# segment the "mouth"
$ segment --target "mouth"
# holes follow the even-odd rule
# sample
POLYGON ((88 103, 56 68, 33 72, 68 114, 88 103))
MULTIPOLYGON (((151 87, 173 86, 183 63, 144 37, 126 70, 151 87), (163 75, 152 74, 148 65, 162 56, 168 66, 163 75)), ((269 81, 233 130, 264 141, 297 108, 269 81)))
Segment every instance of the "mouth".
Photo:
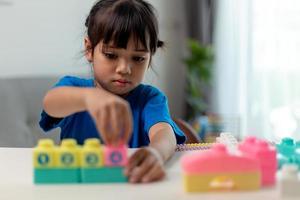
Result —
POLYGON ((119 80, 114 80, 113 83, 114 83, 118 86, 120 87, 124 87, 130 84, 130 81, 125 80, 121 79, 117 79, 119 80))

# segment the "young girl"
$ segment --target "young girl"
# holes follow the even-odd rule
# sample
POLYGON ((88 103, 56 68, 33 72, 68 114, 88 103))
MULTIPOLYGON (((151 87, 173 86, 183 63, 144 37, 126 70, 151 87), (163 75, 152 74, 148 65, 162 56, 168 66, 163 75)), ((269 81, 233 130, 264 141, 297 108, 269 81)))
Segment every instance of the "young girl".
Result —
POLYGON ((92 8, 86 20, 87 35, 84 40, 85 48, 85 57, 91 64, 93 71, 94 79, 83 79, 76 77, 67 76, 61 79, 45 96, 43 101, 44 109, 41 115, 40 126, 45 132, 57 127, 61 127, 61 139, 68 138, 75 138, 80 145, 85 139, 98 137, 107 145, 117 145, 128 142, 128 146, 134 148, 141 147, 130 157, 124 173, 128 176, 130 182, 148 182, 161 179, 165 174, 163 164, 174 152, 176 144, 185 142, 185 136, 172 120, 169 113, 166 97, 157 89, 151 86, 141 84, 145 72, 150 65, 152 57, 158 48, 163 46, 163 42, 158 39, 158 24, 151 5, 143 0, 99 0, 92 8))

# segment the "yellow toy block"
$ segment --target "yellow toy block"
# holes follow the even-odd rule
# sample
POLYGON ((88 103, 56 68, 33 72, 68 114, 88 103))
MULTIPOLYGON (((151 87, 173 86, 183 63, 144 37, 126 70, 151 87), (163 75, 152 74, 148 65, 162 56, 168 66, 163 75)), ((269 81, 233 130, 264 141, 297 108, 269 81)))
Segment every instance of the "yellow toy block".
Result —
POLYGON ((85 140, 84 145, 81 151, 80 163, 82 168, 94 168, 103 167, 104 163, 104 154, 103 149, 100 143, 99 139, 93 138, 85 140))
POLYGON ((39 140, 37 147, 33 150, 33 162, 34 168, 39 168, 43 169, 50 168, 54 168, 55 166, 55 153, 56 149, 54 143, 51 139, 41 139, 43 140, 39 140))
POLYGON ((80 158, 79 160, 80 147, 77 146, 77 144, 76 140, 72 139, 63 139, 60 148, 57 148, 55 159, 55 164, 57 168, 80 168, 80 158))
POLYGON ((185 191, 189 192, 214 191, 222 191, 245 190, 254 190, 259 189, 260 185, 260 176, 259 172, 254 172, 250 173, 225 173, 205 174, 197 175, 193 174, 193 175, 184 174, 183 177, 185 191))

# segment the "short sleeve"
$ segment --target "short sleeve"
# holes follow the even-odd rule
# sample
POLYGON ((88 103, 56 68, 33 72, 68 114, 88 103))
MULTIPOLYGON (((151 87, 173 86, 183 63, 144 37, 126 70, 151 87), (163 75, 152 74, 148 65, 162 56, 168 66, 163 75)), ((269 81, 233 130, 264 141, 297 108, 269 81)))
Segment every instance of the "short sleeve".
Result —
MULTIPOLYGON (((62 128, 65 126, 72 116, 72 115, 68 117, 62 118, 56 118, 49 115, 43 110, 41 114, 41 118, 39 122, 40 127, 46 132, 58 127, 62 128)), ((91 81, 87 82, 87 80, 78 78, 76 77, 69 76, 65 76, 59 80, 53 87, 53 88, 58 87, 67 86, 82 87, 91 85, 91 81)))
POLYGON ((142 113, 142 118, 144 122, 144 127, 146 132, 149 133, 150 128, 154 125, 160 122, 164 122, 170 124, 175 134, 177 142, 177 144, 181 144, 184 143, 186 138, 184 134, 180 129, 175 123, 170 116, 168 107, 167 98, 164 94, 157 89, 151 89, 153 90, 149 92, 148 98, 142 113))
POLYGON ((69 118, 71 117, 60 118, 56 118, 49 115, 43 110, 41 114, 41 118, 39 122, 40 127, 46 132, 59 127, 62 128, 67 123, 65 122, 70 120, 69 118))

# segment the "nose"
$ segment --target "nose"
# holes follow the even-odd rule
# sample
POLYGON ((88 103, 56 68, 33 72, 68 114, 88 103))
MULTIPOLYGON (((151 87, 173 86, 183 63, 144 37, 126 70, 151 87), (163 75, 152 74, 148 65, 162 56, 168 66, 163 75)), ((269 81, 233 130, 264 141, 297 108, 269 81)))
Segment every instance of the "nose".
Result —
POLYGON ((117 65, 116 72, 122 74, 131 74, 131 64, 129 62, 124 59, 122 60, 120 60, 117 65))

